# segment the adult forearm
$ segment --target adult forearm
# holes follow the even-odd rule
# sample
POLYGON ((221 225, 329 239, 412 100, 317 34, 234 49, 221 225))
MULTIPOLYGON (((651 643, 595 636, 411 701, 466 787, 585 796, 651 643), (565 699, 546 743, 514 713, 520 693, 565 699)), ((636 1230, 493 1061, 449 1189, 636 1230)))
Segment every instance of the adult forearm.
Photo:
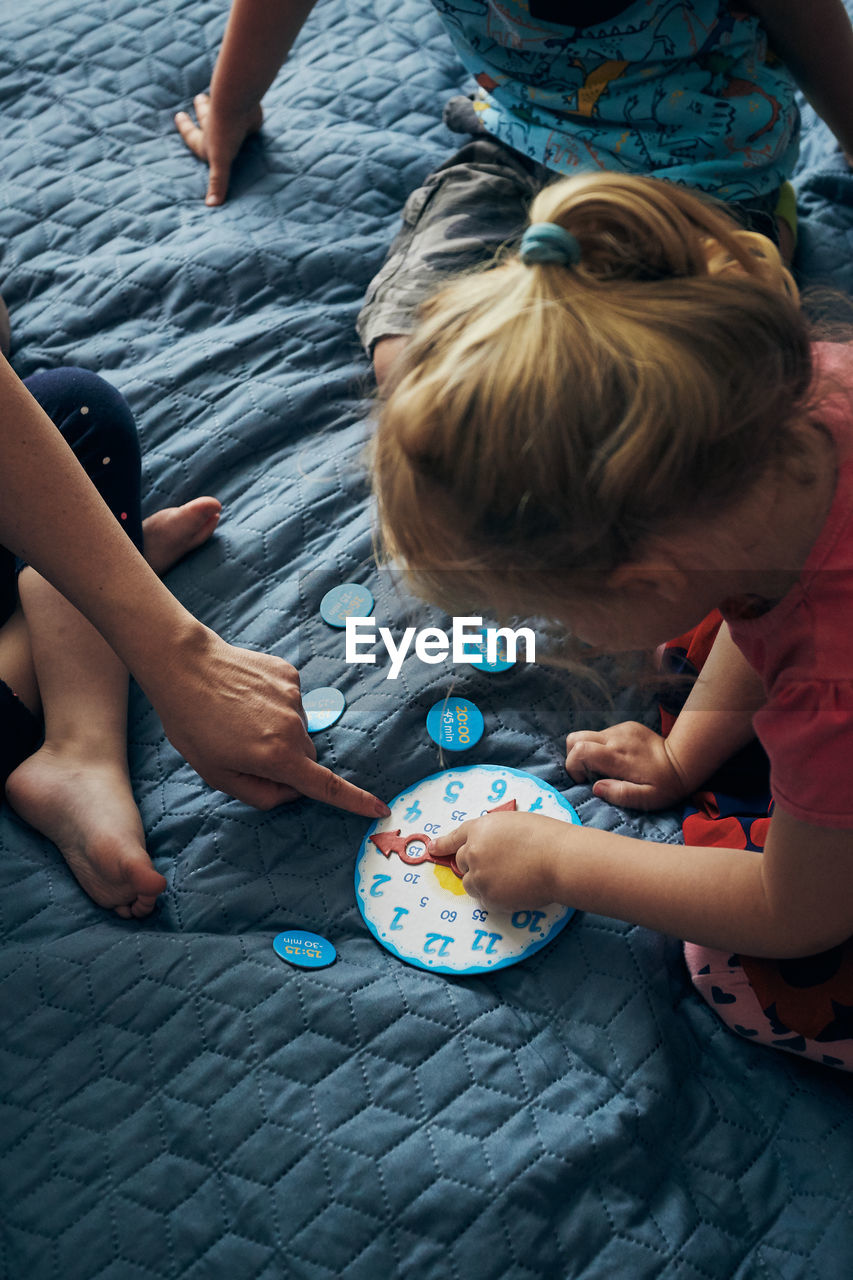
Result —
POLYGON ((226 114, 244 115, 258 105, 274 79, 317 0, 234 0, 211 82, 211 96, 218 110, 226 114))
POLYGON ((94 624, 142 682, 148 680, 150 670, 162 664, 164 644, 173 638, 199 645, 205 629, 188 614, 155 575, 108 510, 66 442, 4 360, 0 363, 0 543, 28 561, 94 624))
POLYGON ((163 585, 110 512, 61 435, 5 363, 0 358, 0 542, 23 557, 92 622, 131 671, 159 713, 170 741, 210 786, 263 809, 304 794, 366 816, 387 816, 383 802, 316 763, 316 753, 304 725, 297 672, 281 658, 232 647, 192 617, 163 585))
POLYGON ((749 7, 761 20, 767 30, 771 47, 786 65, 804 94, 847 152, 853 152, 853 26, 842 0, 811 0, 805 5, 802 0, 749 0, 749 7))

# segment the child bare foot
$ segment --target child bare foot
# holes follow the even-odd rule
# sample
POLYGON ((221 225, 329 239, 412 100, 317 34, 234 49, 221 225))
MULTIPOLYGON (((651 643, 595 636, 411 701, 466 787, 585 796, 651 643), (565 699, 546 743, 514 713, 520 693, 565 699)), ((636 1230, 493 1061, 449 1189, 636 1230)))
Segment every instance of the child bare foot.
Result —
POLYGON ((7 799, 18 814, 57 846, 83 889, 101 906, 115 909, 121 917, 144 917, 152 911, 157 897, 166 887, 166 879, 155 870, 146 851, 141 820, 132 795, 126 770, 113 759, 99 760, 94 756, 92 742, 64 744, 58 751, 46 743, 9 776, 6 786, 7 799))
MULTIPOLYGON (((147 916, 153 910, 157 897, 166 887, 166 879, 155 870, 147 853, 143 828, 132 794, 125 758, 123 716, 120 732, 101 734, 84 708, 72 721, 74 727, 51 739, 49 731, 42 747, 24 761, 6 780, 6 798, 18 814, 57 846, 75 877, 94 901, 126 918, 147 916)), ((146 556, 157 573, 162 573, 209 538, 219 519, 222 505, 213 497, 200 497, 181 506, 159 510, 143 522, 146 556)), ((67 713, 60 722, 68 724, 67 713)))
POLYGON ((213 497, 206 496, 194 499, 180 506, 161 509, 143 521, 144 550, 146 559, 158 574, 163 574, 184 556, 204 543, 213 533, 221 514, 221 503, 213 497))

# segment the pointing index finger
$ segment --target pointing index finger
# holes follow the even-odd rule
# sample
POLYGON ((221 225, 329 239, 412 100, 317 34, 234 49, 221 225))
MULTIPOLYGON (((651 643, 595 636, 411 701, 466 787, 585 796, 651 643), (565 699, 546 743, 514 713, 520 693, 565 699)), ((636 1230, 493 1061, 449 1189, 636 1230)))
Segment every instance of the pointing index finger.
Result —
POLYGON ((453 830, 436 838, 432 843, 432 848, 435 854, 442 859, 453 857, 466 842, 469 823, 464 822, 453 830))
POLYGON ((350 812, 373 818, 389 816, 390 810, 387 805, 371 793, 347 781, 327 768, 306 756, 301 759, 296 767, 290 769, 287 781, 305 795, 350 812))
POLYGON ((208 187, 205 200, 206 205, 211 206, 221 205, 226 199, 230 175, 230 166, 211 158, 208 187))

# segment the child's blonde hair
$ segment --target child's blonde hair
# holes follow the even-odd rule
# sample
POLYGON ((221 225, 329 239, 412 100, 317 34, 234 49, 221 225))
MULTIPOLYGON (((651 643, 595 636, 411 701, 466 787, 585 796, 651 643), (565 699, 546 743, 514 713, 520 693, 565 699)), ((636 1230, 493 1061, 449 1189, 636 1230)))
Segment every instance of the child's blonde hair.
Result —
POLYGON ((480 603, 496 613, 551 613, 561 594, 634 558, 648 538, 720 510, 743 495, 767 468, 794 455, 812 375, 809 337, 791 278, 770 241, 740 230, 726 213, 681 188, 650 179, 607 174, 560 180, 542 191, 531 208, 531 223, 554 222, 575 236, 581 252, 578 264, 524 263, 516 255, 492 269, 456 279, 426 304, 381 410, 372 455, 381 534, 386 549, 403 563, 417 590, 451 609, 480 603))

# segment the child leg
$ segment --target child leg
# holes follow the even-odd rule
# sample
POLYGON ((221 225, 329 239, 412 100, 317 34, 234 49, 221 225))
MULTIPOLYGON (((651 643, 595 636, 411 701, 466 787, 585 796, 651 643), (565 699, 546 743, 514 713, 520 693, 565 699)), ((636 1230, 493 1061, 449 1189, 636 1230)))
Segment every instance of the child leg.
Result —
MULTIPOLYGON (((45 718, 45 743, 9 776, 6 795, 17 812, 56 844, 84 889, 101 905, 114 908, 123 916, 148 914, 166 883, 150 862, 127 771, 126 752, 127 673, 110 648, 84 618, 31 568, 24 568, 19 577, 20 598, 45 718)), ((132 418, 120 394, 96 377, 76 370, 60 370, 31 379, 28 385, 61 429, 116 515, 138 545, 143 541, 139 504, 139 450, 132 418)), ((146 522, 154 565, 160 571, 211 534, 220 506, 212 499, 201 500, 159 513, 146 522)))
POLYGON ((127 671, 93 627, 39 575, 27 567, 19 577, 20 598, 27 623, 45 716, 45 740, 8 778, 6 791, 11 807, 59 848, 82 887, 102 906, 112 907, 124 916, 148 914, 167 882, 153 867, 145 847, 141 822, 131 791, 126 759, 127 671))
POLYGON ((15 558, 6 548, 0 546, 0 801, 8 775, 38 746, 41 739, 40 701, 26 622, 18 601, 15 558))
POLYGON ((451 276, 493 259, 503 246, 517 242, 524 230, 527 207, 543 185, 554 177, 547 169, 487 135, 470 140, 410 195, 403 209, 403 226, 390 248, 385 263, 370 285, 356 326, 363 344, 373 359, 377 382, 380 388, 414 326, 417 308, 451 276))
MULTIPOLYGON (((16 767, 7 780, 7 797, 18 814, 55 843, 83 888, 97 902, 125 917, 148 915, 166 882, 152 867, 126 769, 127 674, 101 636, 51 587, 28 567, 20 574, 20 590, 30 628, 26 640, 31 663, 38 673, 45 710, 45 739, 36 751, 40 728, 35 735, 12 743, 16 767)), ((221 510, 216 499, 200 498, 181 506, 157 512, 142 523, 147 555, 153 567, 161 573, 210 536, 221 510)), ((26 708, 22 733, 38 723, 26 708)))
POLYGON ((18 605, 0 629, 0 799, 8 775, 29 755, 36 750, 42 737, 42 725, 39 717, 40 699, 33 663, 28 629, 22 611, 18 605))
POLYGON ((685 959, 695 987, 723 1022, 746 1039, 849 1072, 853 1072, 853 1041, 849 1010, 853 1004, 853 942, 849 941, 821 955, 793 961, 758 960, 685 943, 685 959))

